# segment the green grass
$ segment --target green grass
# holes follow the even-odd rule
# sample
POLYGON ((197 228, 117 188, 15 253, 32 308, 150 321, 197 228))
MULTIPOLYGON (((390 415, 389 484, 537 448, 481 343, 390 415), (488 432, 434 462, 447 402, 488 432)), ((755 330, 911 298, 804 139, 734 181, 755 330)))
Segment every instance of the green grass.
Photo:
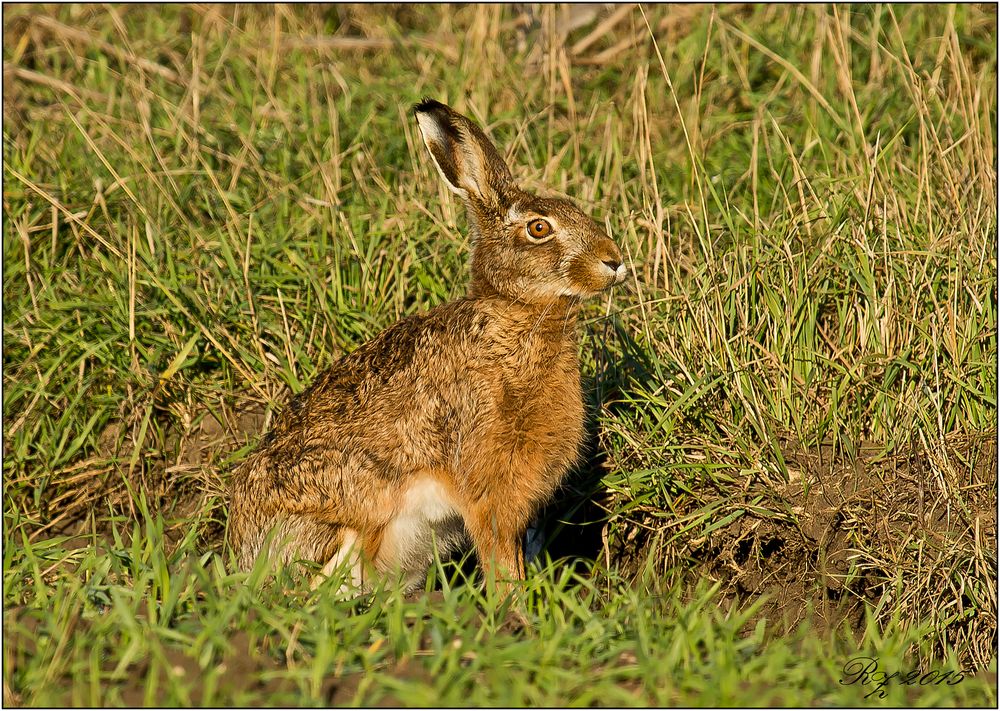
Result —
MULTIPOLYGON (((847 684, 855 675, 844 671, 854 657, 876 658, 883 672, 911 670, 903 651, 920 636, 920 630, 875 632, 864 645, 835 636, 825 639, 804 628, 785 638, 767 640, 764 622, 748 625, 755 608, 722 610, 707 584, 683 593, 646 578, 642 590, 611 577, 602 587, 558 564, 535 570, 524 592, 530 630, 511 634, 504 606, 483 597, 455 571, 437 570, 443 581, 440 594, 406 599, 388 589, 354 601, 336 601, 328 585, 312 593, 303 579, 287 573, 268 583, 263 566, 248 574, 226 574, 218 556, 195 556, 186 546, 168 557, 161 523, 148 518, 146 527, 135 526, 127 543, 117 539, 106 554, 83 548, 66 555, 61 538, 8 553, 7 600, 28 603, 7 613, 6 636, 19 642, 4 657, 31 705, 234 705, 250 703, 285 705, 361 704, 446 705, 702 705, 814 703, 824 705, 993 705, 996 690, 985 677, 964 677, 953 686, 889 683, 847 684)), ((962 669, 951 659, 938 665, 939 672, 962 669)))
MULTIPOLYGON (((845 662, 865 650, 887 669, 996 669, 996 10, 990 6, 624 7, 609 30, 595 31, 607 13, 572 26, 564 8, 424 7, 163 8, 15 7, 5 11, 3 294, 5 696, 29 704, 345 703, 644 704, 862 704, 867 690, 839 684, 845 662), (526 186, 568 194, 604 224, 629 255, 636 276, 628 288, 588 307, 581 350, 595 432, 592 453, 545 516, 552 548, 596 561, 562 559, 534 571, 527 586, 529 629, 511 630, 501 609, 446 568, 435 595, 339 602, 288 573, 271 584, 226 572, 220 544, 226 471, 249 451, 272 412, 330 363, 399 318, 463 294, 469 245, 462 211, 426 159, 408 108, 425 94, 447 101, 484 124, 526 186)), ((957 685, 889 686, 884 704, 994 705, 996 681, 980 676, 957 685)))

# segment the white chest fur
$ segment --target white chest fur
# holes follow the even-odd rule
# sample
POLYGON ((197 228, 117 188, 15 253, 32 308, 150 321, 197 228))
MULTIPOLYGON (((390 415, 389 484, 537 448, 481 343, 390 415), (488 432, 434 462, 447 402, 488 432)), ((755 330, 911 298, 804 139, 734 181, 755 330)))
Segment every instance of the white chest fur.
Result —
POLYGON ((419 582, 433 556, 434 547, 443 558, 460 543, 465 535, 460 514, 445 488, 436 480, 425 477, 416 480, 405 489, 400 506, 395 516, 385 529, 379 550, 377 565, 382 570, 396 569, 403 573, 408 587, 419 582))
POLYGON ((457 511, 444 486, 434 479, 422 478, 417 480, 406 489, 400 516, 425 520, 434 523, 458 515, 457 511))

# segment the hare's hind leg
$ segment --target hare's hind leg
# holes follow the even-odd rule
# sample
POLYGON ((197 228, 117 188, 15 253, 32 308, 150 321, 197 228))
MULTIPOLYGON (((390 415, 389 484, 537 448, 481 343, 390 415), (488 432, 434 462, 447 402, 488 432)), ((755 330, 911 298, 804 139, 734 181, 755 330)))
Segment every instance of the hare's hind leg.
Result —
POLYGON ((346 553, 351 547, 358 534, 346 526, 318 521, 306 514, 285 514, 276 515, 267 523, 256 526, 250 533, 241 537, 235 547, 241 570, 249 570, 260 556, 284 566, 299 559, 324 564, 324 577, 328 576, 346 557, 346 553))
POLYGON ((343 581, 339 589, 340 594, 361 590, 364 583, 364 547, 357 531, 345 525, 320 521, 307 514, 295 514, 287 517, 278 526, 273 544, 280 552, 279 556, 285 564, 298 559, 324 564, 322 570, 311 579, 310 587, 315 590, 324 580, 342 569, 343 581))

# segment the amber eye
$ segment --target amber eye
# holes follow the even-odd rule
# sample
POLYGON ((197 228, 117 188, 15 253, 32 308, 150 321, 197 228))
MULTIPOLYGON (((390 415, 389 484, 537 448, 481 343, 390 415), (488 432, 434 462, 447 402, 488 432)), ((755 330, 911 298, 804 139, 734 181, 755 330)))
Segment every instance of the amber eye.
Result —
POLYGON ((547 220, 541 219, 535 219, 527 223, 526 228, 528 237, 532 241, 538 241, 543 240, 551 235, 553 230, 551 225, 547 220))

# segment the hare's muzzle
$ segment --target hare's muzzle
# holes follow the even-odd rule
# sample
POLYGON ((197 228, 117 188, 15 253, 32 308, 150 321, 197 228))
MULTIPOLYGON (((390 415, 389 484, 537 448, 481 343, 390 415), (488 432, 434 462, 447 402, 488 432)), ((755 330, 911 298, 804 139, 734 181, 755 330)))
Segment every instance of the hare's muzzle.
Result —
POLYGON ((627 271, 620 249, 613 241, 607 238, 602 238, 595 247, 595 254, 602 264, 602 270, 608 281, 604 288, 608 288, 620 284, 625 280, 627 271))

